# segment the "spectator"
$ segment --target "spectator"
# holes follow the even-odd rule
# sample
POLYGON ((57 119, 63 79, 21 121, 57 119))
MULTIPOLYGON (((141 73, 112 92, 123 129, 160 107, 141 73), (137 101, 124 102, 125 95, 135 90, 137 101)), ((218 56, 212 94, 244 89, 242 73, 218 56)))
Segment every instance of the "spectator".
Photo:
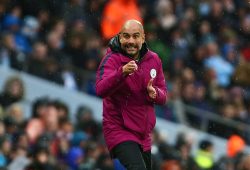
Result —
POLYGON ((19 5, 14 5, 8 14, 3 18, 2 25, 4 30, 7 30, 13 33, 15 33, 19 31, 21 23, 21 18, 22 10, 19 5))
POLYGON ((107 40, 111 39, 114 35, 118 34, 122 26, 125 21, 131 19, 135 19, 141 22, 143 20, 142 19, 140 15, 139 6, 138 8, 136 0, 111 0, 105 5, 101 22, 101 27, 102 35, 105 40, 107 40))
POLYGON ((223 59, 218 50, 218 46, 216 42, 208 42, 206 45, 207 55, 207 59, 203 61, 206 68, 209 68, 214 70, 216 74, 216 78, 218 85, 222 86, 223 87, 227 87, 230 83, 230 78, 233 73, 234 69, 232 65, 230 63, 223 59))
POLYGON ((43 114, 45 114, 48 103, 49 105, 50 99, 46 97, 42 97, 37 99, 33 102, 32 107, 32 113, 31 117, 34 118, 41 118, 43 114))
POLYGON ((23 98, 24 100, 25 90, 24 84, 22 80, 22 79, 16 76, 12 76, 14 77, 9 77, 6 81, 4 87, 4 89, 0 95, 0 105, 5 109, 9 106, 14 103, 22 100, 23 98))
POLYGON ((212 154, 213 150, 213 143, 208 140, 202 140, 199 145, 199 149, 195 157, 195 161, 200 169, 207 170, 213 170, 214 165, 213 152, 212 154))
POLYGON ((239 170, 250 170, 250 166, 249 161, 250 163, 250 159, 249 155, 245 155, 247 156, 243 157, 237 168, 239 170))
POLYGON ((195 157, 194 159, 191 153, 191 150, 193 146, 193 141, 191 141, 195 139, 188 139, 191 137, 188 137, 193 135, 189 134, 179 133, 177 137, 177 139, 175 143, 175 147, 178 157, 175 158, 177 159, 183 170, 197 170, 200 168, 197 165, 196 161, 195 163, 195 157))
POLYGON ((21 28, 21 34, 27 38, 29 42, 33 44, 38 38, 38 33, 40 25, 39 21, 35 17, 31 16, 26 16, 24 19, 24 23, 22 27, 21 28))
POLYGON ((61 84, 63 84, 63 80, 62 75, 60 70, 60 66, 56 60, 56 59, 52 57, 54 56, 49 56, 51 57, 45 60, 45 64, 44 73, 45 73, 42 78, 43 78, 50 81, 55 83, 63 85, 61 84))
POLYGON ((36 144, 38 139, 44 132, 45 127, 44 126, 43 122, 39 119, 37 118, 33 118, 35 119, 30 119, 28 123, 27 124, 25 131, 26 135, 27 133, 28 140, 31 145, 35 145, 36 144))
POLYGON ((3 67, 8 68, 13 68, 18 70, 22 70, 24 68, 25 58, 24 54, 21 53, 17 48, 16 43, 14 39, 14 35, 11 33, 5 33, 7 34, 2 35, 1 41, 0 54, 0 63, 3 67))
POLYGON ((48 150, 40 148, 36 148, 36 150, 34 152, 34 157, 32 163, 31 163, 27 166, 26 166, 25 170, 34 170, 32 169, 41 170, 54 170, 54 166, 50 163, 49 162, 49 154, 48 150))
POLYGON ((219 161, 217 161, 215 166, 215 170, 234 170, 235 168, 234 159, 230 158, 226 156, 222 156, 222 157, 217 160, 219 161))
POLYGON ((25 120, 23 108, 20 105, 16 104, 12 104, 11 107, 10 105, 6 111, 6 117, 10 117, 14 121, 16 126, 20 128, 24 127, 26 123, 26 120, 25 120))
POLYGON ((239 154, 241 154, 244 150, 245 146, 245 142, 240 136, 236 135, 232 135, 232 137, 231 135, 227 142, 227 153, 228 157, 235 157, 239 154))
POLYGON ((181 170, 182 168, 179 162, 175 160, 169 160, 171 161, 166 161, 162 164, 161 169, 162 170, 181 170))
POLYGON ((69 0, 69 2, 66 2, 63 10, 64 11, 63 13, 63 17, 66 22, 67 23, 71 23, 77 20, 82 20, 86 19, 84 8, 85 3, 83 2, 85 1, 77 0, 69 0))
POLYGON ((157 14, 158 19, 162 27, 166 30, 170 29, 171 28, 175 25, 177 21, 177 17, 174 14, 173 5, 172 1, 168 0, 158 0, 157 2, 156 9, 154 10, 158 11, 157 14))
MULTIPOLYGON (((239 134, 239 127, 232 127, 228 125, 218 122, 210 121, 209 124, 209 131, 211 134, 215 134, 224 138, 228 138, 233 134, 239 134)), ((236 120, 236 109, 235 105, 228 103, 226 103, 221 106, 221 111, 220 113, 224 120, 225 119, 236 120)))
POLYGON ((0 167, 3 168, 7 166, 11 158, 11 154, 12 146, 10 137, 7 135, 3 135, 5 136, 1 136, 0 139, 0 167))
POLYGON ((89 135, 90 137, 94 139, 99 137, 100 130, 101 128, 98 122, 96 122, 93 116, 93 113, 91 109, 86 106, 80 106, 77 111, 76 116, 76 129, 79 130, 83 131, 89 135))
POLYGON ((71 140, 71 146, 68 151, 65 158, 66 158, 66 162, 70 167, 73 170, 78 170, 84 159, 85 151, 83 146, 85 141, 89 138, 88 137, 85 133, 81 132, 75 132, 71 140))
POLYGON ((12 154, 14 155, 12 159, 12 160, 8 166, 8 169, 11 170, 23 170, 26 166, 30 164, 30 159, 28 159, 27 155, 28 153, 26 149, 27 148, 18 147, 14 150, 13 148, 12 154))
POLYGON ((149 47, 157 53, 161 59, 162 61, 164 71, 165 70, 169 67, 170 63, 169 62, 170 58, 170 54, 171 50, 167 45, 163 43, 163 41, 158 39, 157 31, 157 27, 158 25, 152 21, 153 22, 148 23, 145 27, 146 35, 147 35, 146 37, 149 47))
POLYGON ((98 159, 96 163, 95 169, 108 170, 113 170, 113 163, 108 154, 104 153, 105 154, 101 154, 98 158, 98 159))
POLYGON ((58 114, 59 122, 66 121, 70 119, 69 115, 70 115, 68 106, 63 102, 59 100, 56 100, 53 102, 58 112, 58 114))
POLYGON ((68 35, 68 37, 65 46, 65 51, 66 55, 68 55, 74 66, 80 69, 85 68, 86 56, 85 51, 86 45, 86 36, 84 32, 82 31, 76 31, 74 32, 70 32, 68 35))
POLYGON ((45 65, 47 63, 45 63, 48 58, 48 49, 47 45, 42 42, 37 42, 33 44, 33 49, 29 57, 28 58, 27 62, 26 71, 31 74, 43 78, 45 74, 45 69, 44 71, 45 65))
POLYGON ((233 82, 237 85, 239 85, 245 87, 249 87, 250 83, 249 78, 248 80, 248 76, 250 72, 250 64, 249 62, 241 61, 239 65, 237 65, 236 69, 233 76, 233 82))

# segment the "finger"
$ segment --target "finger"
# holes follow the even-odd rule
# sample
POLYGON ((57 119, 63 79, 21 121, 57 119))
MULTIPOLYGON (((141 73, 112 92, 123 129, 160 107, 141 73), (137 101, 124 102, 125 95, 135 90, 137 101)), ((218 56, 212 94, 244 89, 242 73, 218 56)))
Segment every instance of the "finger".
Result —
POLYGON ((137 70, 137 66, 135 65, 129 65, 128 68, 132 70, 137 70))
POLYGON ((154 100, 156 98, 156 94, 154 94, 153 97, 154 100))
POLYGON ((137 67, 137 64, 135 63, 127 63, 128 66, 132 66, 137 67))
POLYGON ((127 69, 129 73, 133 73, 135 70, 135 68, 129 68, 127 69))
POLYGON ((138 70, 138 67, 136 63, 135 66, 135 70, 138 70))
POLYGON ((137 67, 138 67, 135 61, 133 60, 131 61, 127 64, 132 65, 136 68, 137 71, 137 67))
POLYGON ((137 63, 133 60, 128 63, 132 64, 136 64, 137 63))
POLYGON ((152 94, 153 98, 157 97, 156 96, 156 94, 155 90, 152 94))
POLYGON ((153 99, 157 98, 156 97, 156 94, 152 94, 149 96, 153 99))
POLYGON ((129 62, 125 65, 130 66, 134 65, 134 63, 130 62, 129 62))
POLYGON ((129 64, 128 67, 131 67, 136 68, 137 65, 133 64, 129 64))
POLYGON ((148 87, 152 86, 153 84, 153 79, 150 79, 148 83, 148 87))
POLYGON ((135 70, 135 68, 131 67, 127 68, 127 71, 130 72, 134 72, 135 70))

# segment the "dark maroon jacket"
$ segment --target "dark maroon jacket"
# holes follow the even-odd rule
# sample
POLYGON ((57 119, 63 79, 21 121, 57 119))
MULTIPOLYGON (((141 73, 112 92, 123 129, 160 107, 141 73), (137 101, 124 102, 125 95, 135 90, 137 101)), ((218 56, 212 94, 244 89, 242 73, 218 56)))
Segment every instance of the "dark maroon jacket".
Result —
POLYGON ((124 65, 133 59, 123 53, 120 47, 120 44, 117 36, 111 40, 108 50, 99 67, 96 76, 96 93, 103 98, 103 125, 104 137, 109 150, 121 142, 130 140, 138 143, 142 146, 144 151, 147 151, 151 149, 151 133, 156 123, 156 119, 154 109, 154 104, 166 104, 166 86, 161 61, 157 54, 147 49, 145 42, 140 51, 140 59, 137 63, 139 69, 131 75, 125 76, 122 73, 122 66, 124 65), (157 96, 155 100, 150 99, 147 92, 147 84, 151 78, 150 73, 151 69, 155 69, 157 73, 152 85, 156 88, 157 96))

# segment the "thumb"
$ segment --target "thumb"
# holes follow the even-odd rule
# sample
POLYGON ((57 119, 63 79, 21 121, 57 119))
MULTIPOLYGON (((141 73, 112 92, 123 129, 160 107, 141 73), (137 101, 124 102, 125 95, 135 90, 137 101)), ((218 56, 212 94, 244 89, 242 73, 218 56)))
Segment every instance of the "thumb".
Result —
POLYGON ((134 60, 132 60, 128 63, 132 64, 136 64, 134 60))
POLYGON ((148 83, 148 87, 152 86, 153 84, 153 79, 150 79, 148 83))

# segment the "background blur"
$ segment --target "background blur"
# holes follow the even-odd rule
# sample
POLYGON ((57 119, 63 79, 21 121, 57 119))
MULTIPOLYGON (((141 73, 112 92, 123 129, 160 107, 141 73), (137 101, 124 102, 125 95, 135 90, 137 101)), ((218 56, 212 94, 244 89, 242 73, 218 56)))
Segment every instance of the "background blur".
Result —
POLYGON ((250 0, 244 0, 67 0, 0 0, 0 170, 102 170, 123 169, 117 161, 113 163, 110 158, 103 140, 101 128, 102 110, 101 99, 95 95, 95 72, 102 58, 105 54, 109 39, 118 33, 123 23, 128 19, 137 19, 143 23, 145 30, 147 43, 150 49, 158 53, 162 61, 167 84, 169 102, 164 106, 156 106, 157 126, 152 136, 154 144, 152 148, 153 170, 250 170, 250 158, 249 154, 250 132, 250 0))

